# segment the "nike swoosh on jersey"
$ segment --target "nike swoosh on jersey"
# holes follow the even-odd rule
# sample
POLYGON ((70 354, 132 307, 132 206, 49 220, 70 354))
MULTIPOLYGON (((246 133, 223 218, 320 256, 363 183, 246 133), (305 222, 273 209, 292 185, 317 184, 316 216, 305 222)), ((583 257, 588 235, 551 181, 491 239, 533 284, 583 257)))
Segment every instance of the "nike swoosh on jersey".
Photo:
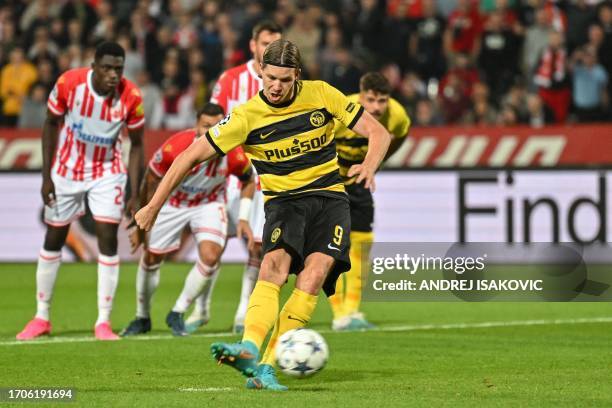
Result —
POLYGON ((338 251, 340 251, 342 250, 336 247, 330 245, 332 244, 328 244, 327 248, 328 247, 330 249, 338 251))
POLYGON ((273 129, 273 130, 265 134, 260 134, 260 139, 263 140, 270 136, 270 135, 276 131, 276 129, 273 129))
POLYGON ((293 317, 290 315, 288 315, 288 319, 293 320, 299 321, 300 322, 304 324, 306 324, 308 323, 304 320, 299 318, 293 317))

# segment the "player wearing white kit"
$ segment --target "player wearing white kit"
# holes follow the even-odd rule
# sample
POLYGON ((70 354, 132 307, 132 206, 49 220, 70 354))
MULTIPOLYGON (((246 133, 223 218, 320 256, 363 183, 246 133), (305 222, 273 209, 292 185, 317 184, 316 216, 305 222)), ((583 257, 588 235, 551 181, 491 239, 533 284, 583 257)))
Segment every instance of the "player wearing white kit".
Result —
MULTIPOLYGON (((142 232, 136 229, 130 234, 133 251, 144 241, 146 245, 137 273, 137 303, 136 318, 121 332, 122 336, 142 334, 151 330, 150 307, 151 299, 159 283, 159 271, 166 254, 178 249, 183 229, 188 225, 198 245, 198 260, 187 276, 184 287, 172 310, 167 314, 166 322, 176 336, 186 335, 183 314, 195 299, 202 293, 210 293, 219 273, 219 261, 225 246, 228 222, 226 212, 226 180, 232 174, 242 181, 241 195, 251 201, 255 187, 250 163, 240 147, 223 156, 202 165, 197 165, 173 192, 162 208, 147 240, 143 239, 142 232)), ((161 179, 178 155, 223 118, 223 110, 219 105, 208 103, 197 115, 197 127, 174 134, 157 150, 150 162, 140 192, 141 204, 149 201, 161 179)), ((246 237, 252 247, 253 236, 248 224, 248 210, 238 223, 238 235, 246 237)), ((205 315, 206 322, 211 317, 205 315)), ((212 296, 207 296, 209 303, 212 296)))
MULTIPOLYGON (((51 332, 49 312, 55 282, 61 259, 61 253, 71 222, 84 213, 86 196, 96 224, 99 251, 98 264, 98 318, 95 325, 95 337, 101 340, 115 340, 119 338, 111 329, 110 316, 119 274, 119 259, 117 253, 117 232, 124 208, 124 190, 126 182, 126 170, 121 158, 121 131, 126 125, 131 143, 128 172, 132 191, 137 191, 143 162, 142 138, 145 119, 141 95, 136 86, 122 76, 126 52, 117 43, 105 42, 97 47, 92 67, 69 70, 60 76, 48 99, 48 109, 42 137, 43 163, 43 183, 41 191, 45 206, 44 217, 47 227, 44 244, 39 256, 36 274, 37 314, 16 337, 20 340, 29 340, 51 332)), ((126 213, 131 216, 136 209, 137 197, 133 196, 126 204, 126 213)))
MULTIPOLYGON (((255 62, 260 60, 268 44, 281 38, 282 27, 271 21, 262 21, 253 28, 250 49, 254 57, 246 63, 225 71, 220 77, 213 91, 211 101, 223 107, 226 113, 230 113, 233 108, 244 103, 257 94, 262 88, 260 65, 255 62)), ((253 199, 249 221, 255 240, 255 245, 249 252, 249 258, 243 274, 240 302, 237 309, 234 320, 234 332, 242 333, 250 295, 257 280, 262 256, 261 244, 265 219, 263 207, 264 200, 256 177, 257 189, 253 199)), ((231 177, 228 182, 228 194, 229 236, 234 235, 240 207, 240 182, 235 177, 231 177)), ((187 320, 186 326, 187 332, 192 332, 205 323, 208 312, 207 305, 209 301, 206 293, 197 299, 193 313, 187 320)))

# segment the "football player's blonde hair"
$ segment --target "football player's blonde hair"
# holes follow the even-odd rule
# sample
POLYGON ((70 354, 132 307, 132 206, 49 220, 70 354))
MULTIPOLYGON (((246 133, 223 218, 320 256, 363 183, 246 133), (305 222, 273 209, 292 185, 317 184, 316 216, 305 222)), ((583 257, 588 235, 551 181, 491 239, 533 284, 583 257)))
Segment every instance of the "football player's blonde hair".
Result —
POLYGON ((294 68, 299 71, 301 67, 301 56, 298 47, 290 41, 283 39, 278 39, 269 44, 265 50, 262 59, 262 68, 266 65, 272 65, 282 67, 294 68))

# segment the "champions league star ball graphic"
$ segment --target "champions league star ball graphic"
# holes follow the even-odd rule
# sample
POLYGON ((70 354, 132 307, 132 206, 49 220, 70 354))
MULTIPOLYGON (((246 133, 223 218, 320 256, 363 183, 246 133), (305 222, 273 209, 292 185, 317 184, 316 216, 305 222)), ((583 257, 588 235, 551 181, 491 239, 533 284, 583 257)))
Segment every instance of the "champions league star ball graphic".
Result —
POLYGON ((314 331, 309 329, 300 328, 288 331, 279 338, 276 351, 277 365, 284 374, 294 377, 301 378, 311 376, 323 369, 329 357, 329 352, 327 344, 321 335, 314 331))

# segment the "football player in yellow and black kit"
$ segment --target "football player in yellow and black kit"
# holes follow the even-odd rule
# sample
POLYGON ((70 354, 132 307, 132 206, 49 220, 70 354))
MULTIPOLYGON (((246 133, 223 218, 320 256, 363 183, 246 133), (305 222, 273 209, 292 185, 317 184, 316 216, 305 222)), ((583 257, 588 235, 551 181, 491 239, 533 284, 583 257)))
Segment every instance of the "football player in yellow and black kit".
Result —
POLYGON ((247 388, 286 390, 277 380, 273 369, 276 339, 286 331, 304 326, 310 319, 317 302, 317 296, 322 287, 328 295, 333 294, 338 275, 350 268, 349 254, 350 220, 349 202, 339 170, 333 133, 334 119, 361 134, 368 136, 368 152, 363 162, 349 169, 348 174, 369 189, 372 185, 373 178, 387 151, 391 138, 383 126, 357 103, 351 101, 336 89, 322 81, 299 81, 300 59, 298 47, 286 40, 276 40, 267 47, 261 61, 263 90, 244 104, 234 108, 230 115, 209 130, 205 138, 199 138, 176 159, 164 177, 151 201, 136 214, 136 221, 141 228, 147 230, 152 226, 158 212, 168 195, 193 166, 216 155, 222 155, 241 144, 258 172, 265 201, 265 222, 263 238, 263 258, 257 284, 250 298, 242 341, 238 343, 214 343, 211 347, 212 354, 219 363, 230 365, 249 378, 247 388), (297 274, 295 289, 279 313, 279 290, 286 282, 289 273, 297 274), (273 327, 272 334, 261 363, 257 365, 263 341, 273 327))
MULTIPOLYGON (((351 270, 338 279, 335 295, 329 298, 334 316, 332 327, 335 330, 361 330, 373 327, 360 311, 362 284, 362 259, 368 259, 370 244, 373 240, 374 203, 371 191, 349 174, 351 166, 362 163, 368 151, 368 139, 358 134, 341 122, 336 120, 334 132, 337 147, 340 170, 350 202, 351 224, 350 238, 351 242, 350 254, 351 270)), ((404 141, 410 128, 411 121, 404 109, 396 100, 390 97, 391 85, 381 73, 371 72, 362 76, 360 80, 360 93, 347 96, 352 103, 360 104, 388 130, 393 138, 385 159, 394 153, 404 141)))

